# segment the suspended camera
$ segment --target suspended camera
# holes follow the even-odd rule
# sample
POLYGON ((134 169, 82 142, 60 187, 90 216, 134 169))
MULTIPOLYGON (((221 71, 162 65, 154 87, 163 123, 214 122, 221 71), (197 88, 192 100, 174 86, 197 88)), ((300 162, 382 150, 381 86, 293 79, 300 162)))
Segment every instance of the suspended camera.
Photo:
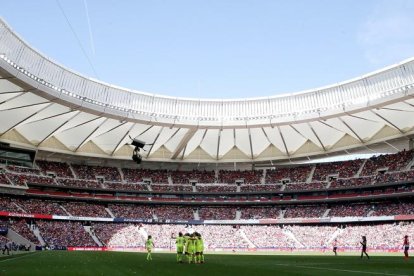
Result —
POLYGON ((132 141, 131 145, 135 147, 133 151, 132 160, 138 164, 140 164, 142 160, 142 156, 140 154, 140 149, 143 149, 144 146, 147 145, 146 143, 140 140, 136 139, 132 139, 132 137, 130 137, 132 141))

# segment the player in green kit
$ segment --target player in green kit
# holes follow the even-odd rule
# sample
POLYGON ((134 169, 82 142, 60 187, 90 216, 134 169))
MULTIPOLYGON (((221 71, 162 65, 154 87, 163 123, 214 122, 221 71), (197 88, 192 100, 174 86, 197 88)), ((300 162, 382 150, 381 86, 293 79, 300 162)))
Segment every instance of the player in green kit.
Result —
POLYGON ((176 239, 177 258, 177 262, 181 263, 183 262, 182 259, 184 250, 185 238, 184 238, 182 233, 180 232, 179 231, 179 235, 176 239))
POLYGON ((196 262, 199 263, 204 263, 204 257, 203 253, 204 249, 204 243, 202 237, 200 233, 196 233, 197 240, 196 241, 196 262))
POLYGON ((186 251, 189 265, 194 260, 195 246, 195 242, 194 233, 189 236, 186 242, 186 251))
POLYGON ((145 245, 145 247, 148 253, 147 254, 147 261, 152 260, 152 258, 151 253, 154 246, 154 244, 152 240, 152 237, 153 236, 149 235, 145 245))

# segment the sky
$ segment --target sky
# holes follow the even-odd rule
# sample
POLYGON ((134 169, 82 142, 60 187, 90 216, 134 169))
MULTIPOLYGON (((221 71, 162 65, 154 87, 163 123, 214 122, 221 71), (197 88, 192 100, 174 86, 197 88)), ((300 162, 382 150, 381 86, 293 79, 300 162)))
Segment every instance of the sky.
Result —
POLYGON ((64 66, 82 74, 112 84, 140 91, 177 97, 206 98, 243 98, 269 96, 303 91, 347 80, 382 68, 414 56, 414 1, 404 0, 382 1, 362 0, 284 0, 153 0, 149 1, 129 0, 0 0, 0 15, 14 31, 37 50, 64 66))

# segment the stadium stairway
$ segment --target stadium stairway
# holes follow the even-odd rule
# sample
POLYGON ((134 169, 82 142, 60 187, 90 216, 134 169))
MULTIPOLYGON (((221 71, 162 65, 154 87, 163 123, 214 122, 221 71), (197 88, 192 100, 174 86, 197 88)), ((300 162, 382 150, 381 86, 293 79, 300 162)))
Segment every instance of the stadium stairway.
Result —
POLYGON ((194 215, 194 219, 196 220, 200 220, 200 215, 199 217, 198 209, 194 209, 193 213, 194 215))
POLYGON ((102 247, 103 245, 103 244, 94 233, 95 232, 91 231, 91 226, 83 226, 85 230, 91 237, 98 246, 102 247))
POLYGON ((70 163, 67 163, 72 174, 75 179, 78 179, 77 174, 76 174, 74 169, 73 168, 70 163))
POLYGON ((245 241, 249 244, 249 248, 256 248, 256 247, 250 239, 248 238, 243 229, 239 229, 241 235, 245 241))
POLYGON ((337 229, 328 240, 327 243, 327 245, 333 244, 332 243, 337 237, 341 235, 344 230, 345 229, 338 228, 337 229))
POLYGON ((26 211, 20 206, 16 203, 14 202, 11 203, 17 207, 15 208, 18 208, 21 212, 26 213, 26 211))
POLYGON ((59 206, 68 216, 72 216, 63 206, 59 204, 59 206))
POLYGON ((242 219, 241 218, 241 210, 236 210, 236 215, 235 219, 238 220, 242 219))
POLYGON ((411 169, 411 168, 414 164, 414 157, 407 165, 405 169, 403 170, 406 171, 407 171, 411 169))
POLYGON ((355 177, 359 177, 368 159, 364 159, 363 162, 360 167, 355 176, 355 177))
POLYGON ((367 214, 366 216, 369 217, 373 215, 375 211, 374 210, 370 210, 367 214))
POLYGON ((105 208, 105 209, 107 212, 111 217, 111 218, 115 218, 115 216, 109 208, 105 208))
POLYGON ((124 174, 121 168, 119 166, 117 169, 121 177, 121 180, 124 184, 126 182, 124 176, 124 174))
POLYGON ((292 232, 286 229, 284 229, 283 232, 287 237, 294 241, 296 245, 294 246, 297 248, 302 248, 305 246, 301 243, 300 243, 292 232))
POLYGON ((316 168, 315 164, 314 167, 313 165, 310 173, 306 180, 306 183, 311 183, 313 178, 314 173, 316 169, 316 168))
POLYGON ((35 244, 31 242, 16 232, 10 228, 9 228, 6 236, 8 239, 18 244, 31 245, 31 251, 34 251, 35 249, 35 244))
POLYGON ((264 184, 262 185, 266 184, 266 179, 267 171, 265 168, 263 171, 263 175, 261 179, 261 184, 264 184))
POLYGON ((323 218, 324 218, 328 217, 331 209, 329 208, 327 208, 322 217, 323 218))
POLYGON ((169 174, 168 179, 168 183, 169 185, 173 185, 174 184, 171 176, 169 174))
POLYGON ((42 246, 45 246, 46 244, 43 238, 40 233, 39 228, 36 226, 35 226, 32 228, 29 227, 29 228, 37 238, 42 246))

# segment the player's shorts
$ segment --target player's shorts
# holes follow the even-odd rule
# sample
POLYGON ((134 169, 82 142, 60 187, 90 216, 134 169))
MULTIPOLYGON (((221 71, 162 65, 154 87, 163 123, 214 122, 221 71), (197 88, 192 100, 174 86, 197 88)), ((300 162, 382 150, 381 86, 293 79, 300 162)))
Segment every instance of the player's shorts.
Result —
POLYGON ((195 251, 194 247, 188 247, 187 252, 190 254, 194 254, 195 251))
POLYGON ((409 246, 407 245, 405 245, 404 248, 404 250, 409 250, 409 246))
POLYGON ((337 247, 333 247, 333 251, 337 251, 337 247))
POLYGON ((184 249, 184 246, 177 246, 176 250, 177 248, 177 253, 183 253, 184 249))
POLYGON ((147 249, 148 252, 152 252, 153 247, 152 249, 152 247, 148 248, 147 249))

